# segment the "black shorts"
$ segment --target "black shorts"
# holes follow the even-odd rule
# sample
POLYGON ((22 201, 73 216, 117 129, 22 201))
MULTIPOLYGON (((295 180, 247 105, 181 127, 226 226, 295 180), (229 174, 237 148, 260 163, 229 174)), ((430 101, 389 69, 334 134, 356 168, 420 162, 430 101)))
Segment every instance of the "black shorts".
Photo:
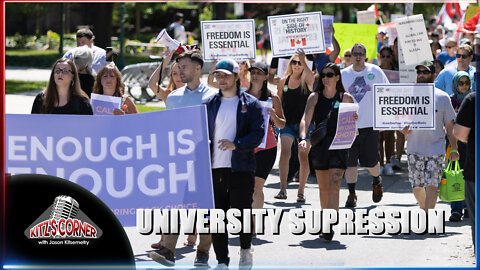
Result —
POLYGON ((266 180, 275 162, 277 153, 277 148, 275 145, 275 147, 268 149, 259 151, 255 153, 256 167, 255 176, 266 180))
POLYGON ((348 152, 348 156, 347 167, 357 167, 360 160, 360 166, 370 168, 374 167, 379 161, 379 146, 378 142, 379 138, 379 131, 375 130, 372 128, 364 128, 359 130, 359 134, 356 138, 352 146, 348 152))
POLYGON ((328 150, 333 139, 334 138, 327 137, 322 140, 322 142, 312 147, 310 151, 310 155, 312 166, 315 170, 326 170, 335 168, 342 169, 347 169, 347 163, 348 151, 347 149, 333 150, 328 150))

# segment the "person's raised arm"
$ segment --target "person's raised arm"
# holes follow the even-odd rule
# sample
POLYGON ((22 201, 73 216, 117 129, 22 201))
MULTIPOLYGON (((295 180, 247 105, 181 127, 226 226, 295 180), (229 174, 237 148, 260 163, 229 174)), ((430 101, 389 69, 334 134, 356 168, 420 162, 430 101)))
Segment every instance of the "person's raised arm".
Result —
POLYGON ((160 73, 163 73, 166 67, 169 63, 170 62, 173 55, 173 51, 172 54, 167 47, 161 64, 160 64, 151 76, 150 76, 148 84, 150 88, 156 95, 156 96, 164 101, 166 100, 166 98, 170 92, 166 89, 162 87, 161 86, 159 80, 161 79, 160 77, 160 73))
POLYGON ((297 52, 296 52, 302 65, 304 66, 304 68, 303 72, 307 73, 306 74, 305 78, 306 82, 307 85, 310 90, 312 90, 314 83, 315 79, 313 71, 309 68, 307 63, 306 58, 305 52, 301 49, 298 49, 297 52))
POLYGON ((333 25, 332 26, 332 39, 333 51, 330 53, 329 58, 330 62, 332 62, 334 63, 340 52, 340 46, 334 35, 335 33, 335 31, 333 25))

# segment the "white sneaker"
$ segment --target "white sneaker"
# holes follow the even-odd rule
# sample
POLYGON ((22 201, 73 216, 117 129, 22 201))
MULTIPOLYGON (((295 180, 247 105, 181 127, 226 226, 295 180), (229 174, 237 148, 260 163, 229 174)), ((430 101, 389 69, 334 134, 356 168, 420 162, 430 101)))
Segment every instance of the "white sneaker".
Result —
POLYGON ((384 170, 385 175, 393 175, 394 173, 392 167, 390 163, 387 163, 386 165, 385 163, 384 170))
POLYGON ((240 252, 239 268, 242 269, 251 269, 253 264, 253 254, 251 248, 249 249, 241 249, 240 252))
POLYGON ((383 175, 384 169, 384 167, 382 166, 380 166, 379 171, 379 175, 383 175))

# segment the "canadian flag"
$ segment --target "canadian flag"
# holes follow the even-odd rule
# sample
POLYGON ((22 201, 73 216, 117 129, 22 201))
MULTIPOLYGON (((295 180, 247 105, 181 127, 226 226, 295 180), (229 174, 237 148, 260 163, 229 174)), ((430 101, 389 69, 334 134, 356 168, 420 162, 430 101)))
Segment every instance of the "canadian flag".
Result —
POLYGON ((475 16, 474 16, 462 25, 457 31, 457 32, 470 33, 480 32, 480 8, 479 10, 475 16))
POLYGON ((301 44, 301 45, 306 46, 306 38, 297 39, 293 38, 289 40, 291 41, 291 47, 294 47, 301 44))
POLYGON ((468 5, 468 3, 444 3, 437 17, 437 19, 436 23, 445 25, 459 22, 462 18, 468 5))
POLYGON ((376 4, 371 5, 367 10, 370 11, 375 11, 375 15, 377 19, 379 16, 378 10, 376 6, 376 4))

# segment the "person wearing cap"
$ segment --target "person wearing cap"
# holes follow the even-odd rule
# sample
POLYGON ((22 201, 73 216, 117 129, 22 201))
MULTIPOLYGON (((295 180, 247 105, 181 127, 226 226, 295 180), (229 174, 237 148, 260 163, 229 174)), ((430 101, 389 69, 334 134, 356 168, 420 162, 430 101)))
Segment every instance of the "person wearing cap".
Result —
MULTIPOLYGON (((402 132, 407 139, 408 136, 407 145, 408 177, 411 184, 413 193, 421 209, 423 209, 428 213, 428 209, 434 209, 436 204, 438 192, 438 185, 441 179, 443 166, 445 159, 445 134, 444 127, 451 144, 451 153, 449 157, 451 161, 458 160, 459 158, 457 143, 452 131, 456 115, 451 103, 449 95, 443 91, 435 87, 434 90, 435 114, 435 130, 410 130, 409 126, 403 127, 402 132)), ((435 69, 432 63, 427 63, 416 66, 417 74, 416 83, 432 83, 435 75, 435 69)))
MULTIPOLYGON (((249 94, 241 91, 238 77, 239 67, 236 61, 225 57, 218 62, 214 73, 220 90, 207 104, 208 123, 212 162, 212 174, 215 203, 215 208, 226 211, 231 208, 236 208, 243 212, 243 209, 251 209, 255 182, 255 162, 254 149, 261 143, 264 136, 264 121, 262 105, 256 98, 249 94)), ((212 240, 219 267, 228 267, 230 261, 228 249, 228 232, 212 234, 212 240)), ((251 268, 253 257, 251 246, 252 233, 240 232, 240 259, 239 264, 240 268, 251 268)))
POLYGON ((453 95, 453 90, 452 86, 453 80, 454 75, 459 71, 464 71, 468 73, 470 77, 472 84, 472 90, 476 92, 475 77, 476 68, 469 65, 473 59, 473 51, 472 47, 466 44, 462 44, 464 45, 459 46, 455 56, 457 60, 456 63, 445 67, 437 76, 434 82, 436 87, 444 91, 449 95, 453 95))
POLYGON ((380 67, 372 64, 366 63, 366 48, 361 42, 353 45, 352 49, 353 63, 350 67, 343 69, 341 73, 342 81, 345 90, 354 97, 355 101, 359 104, 358 120, 357 124, 358 128, 358 134, 352 146, 349 150, 345 178, 350 192, 344 207, 356 207, 357 202, 357 198, 355 190, 358 177, 358 164, 363 167, 366 167, 372 177, 372 200, 376 203, 380 202, 383 196, 383 190, 382 179, 380 175, 379 151, 378 147, 379 131, 373 129, 373 84, 378 83, 389 83, 388 79, 380 67))
MULTIPOLYGON (((86 28, 82 28, 77 31, 76 35, 77 47, 80 47, 86 45, 91 49, 93 54, 93 58, 92 69, 97 73, 104 66, 110 63, 106 61, 106 51, 103 49, 94 45, 93 46, 94 37, 93 33, 90 29, 86 28)), ((73 60, 74 56, 75 49, 70 49, 72 50, 67 51, 63 57, 69 59, 73 60)))
MULTIPOLYGON (((178 56, 176 60, 181 80, 185 85, 168 94, 166 101, 166 110, 172 109, 205 104, 217 93, 205 84, 201 82, 201 72, 203 65, 203 58, 199 50, 187 50, 178 56)), ((149 256, 155 261, 166 266, 175 266, 175 257, 176 245, 179 235, 167 234, 162 236, 160 241, 151 245, 151 247, 157 250, 149 252, 149 256)), ((212 242, 210 234, 201 234, 199 243, 197 247, 196 257, 194 262, 194 266, 208 266, 209 252, 212 242)))
POLYGON ((455 38, 448 38, 445 45, 446 51, 442 51, 438 56, 437 59, 439 59, 445 65, 456 60, 455 54, 458 48, 457 41, 455 38))
POLYGON ((255 62, 249 69, 251 77, 250 87, 246 92, 257 98, 259 101, 270 101, 273 107, 266 110, 270 118, 268 129, 266 135, 266 142, 264 147, 260 148, 255 148, 255 159, 256 163, 255 176, 255 186, 254 190, 252 208, 257 209, 263 208, 264 198, 263 188, 266 180, 275 162, 277 153, 277 137, 275 127, 281 129, 285 126, 286 121, 283 112, 281 101, 274 91, 268 90, 268 67, 265 63, 259 62, 255 62))
POLYGON ((79 76, 80 84, 82 89, 90 98, 95 80, 95 73, 92 68, 93 58, 93 51, 87 46, 86 45, 75 48, 73 61, 77 68, 79 76))

